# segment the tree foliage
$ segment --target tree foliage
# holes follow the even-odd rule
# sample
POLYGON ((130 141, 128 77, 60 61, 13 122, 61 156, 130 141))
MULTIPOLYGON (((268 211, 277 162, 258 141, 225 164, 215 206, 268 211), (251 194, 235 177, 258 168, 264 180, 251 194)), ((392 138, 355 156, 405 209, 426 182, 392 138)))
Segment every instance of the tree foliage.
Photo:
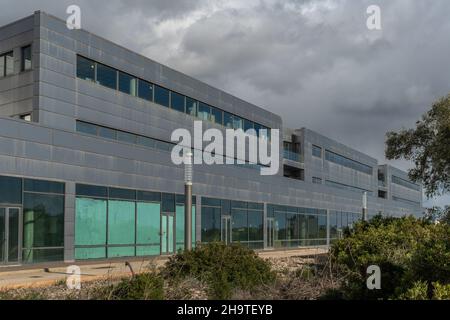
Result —
POLYGON ((421 120, 417 122, 415 129, 404 129, 398 132, 388 132, 386 144, 386 157, 391 160, 405 159, 414 162, 415 167, 409 171, 409 178, 416 182, 421 182, 424 186, 427 196, 439 195, 450 191, 450 94, 433 104, 431 110, 424 115, 421 120))

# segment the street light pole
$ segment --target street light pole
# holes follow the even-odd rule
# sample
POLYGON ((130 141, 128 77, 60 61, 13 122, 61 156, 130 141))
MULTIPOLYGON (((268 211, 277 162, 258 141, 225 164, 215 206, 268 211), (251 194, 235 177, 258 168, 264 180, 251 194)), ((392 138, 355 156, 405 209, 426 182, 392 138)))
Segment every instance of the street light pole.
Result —
POLYGON ((193 176, 192 157, 193 155, 191 151, 188 151, 185 156, 185 216, 185 250, 192 250, 192 184, 193 176))

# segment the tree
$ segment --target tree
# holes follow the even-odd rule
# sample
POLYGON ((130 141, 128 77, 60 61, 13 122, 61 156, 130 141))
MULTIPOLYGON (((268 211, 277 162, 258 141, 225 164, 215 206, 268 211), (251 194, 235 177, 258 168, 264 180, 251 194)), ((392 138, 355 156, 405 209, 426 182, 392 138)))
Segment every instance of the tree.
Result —
POLYGON ((411 180, 417 182, 421 182, 424 186, 426 194, 429 197, 442 194, 450 191, 450 94, 434 103, 430 111, 423 115, 421 120, 417 122, 415 129, 403 129, 398 132, 388 132, 386 144, 386 157, 391 160, 405 159, 414 162, 415 167, 408 172, 411 180))

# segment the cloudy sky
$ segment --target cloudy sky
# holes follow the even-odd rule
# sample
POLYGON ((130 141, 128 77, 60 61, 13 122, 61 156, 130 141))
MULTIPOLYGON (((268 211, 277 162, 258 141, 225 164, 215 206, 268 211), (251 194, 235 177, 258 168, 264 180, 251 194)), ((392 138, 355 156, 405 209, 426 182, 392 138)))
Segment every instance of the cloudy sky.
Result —
MULTIPOLYGON (((199 0, 192 1, 182 0, 95 0, 1 0, 0 25, 28 15, 39 9, 65 19, 67 5, 78 4, 82 11, 82 27, 86 29, 246 100, 281 115, 287 126, 295 128, 306 126, 375 157, 384 162, 384 141, 386 131, 412 126, 429 107, 434 100, 450 92, 450 1, 446 0, 254 0, 227 1, 199 0), (366 25, 368 5, 380 5, 382 31, 369 31, 366 25)), ((427 203, 442 205, 450 203, 450 197, 441 197, 427 203)), ((410 164, 403 162, 389 162, 406 170, 410 164)))

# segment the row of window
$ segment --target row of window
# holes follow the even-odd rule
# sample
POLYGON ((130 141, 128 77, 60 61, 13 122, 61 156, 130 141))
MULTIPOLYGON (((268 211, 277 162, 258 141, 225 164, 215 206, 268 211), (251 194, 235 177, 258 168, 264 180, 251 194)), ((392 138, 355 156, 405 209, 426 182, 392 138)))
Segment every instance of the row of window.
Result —
MULTIPOLYGON (((36 263, 50 261, 63 261, 64 233, 64 196, 65 184, 57 182, 9 177, 0 176, 0 203, 10 206, 21 206, 23 209, 23 227, 18 222, 14 230, 9 231, 18 234, 22 233, 22 263, 36 263)), ((10 246, 9 258, 15 254, 17 259, 19 252, 19 243, 17 242, 14 246, 10 246)))
POLYGON ((342 237, 342 231, 347 227, 351 228, 354 224, 362 219, 362 214, 349 212, 335 211, 330 211, 330 239, 334 239, 342 237))
MULTIPOLYGON (((159 149, 158 150, 171 152, 176 143, 167 142, 127 132, 93 124, 86 122, 77 120, 76 125, 76 130, 79 132, 100 137, 138 145, 149 148, 159 149)), ((247 160, 245 164, 238 164, 235 158, 232 163, 237 166, 255 169, 259 169, 261 165, 253 163, 248 162, 247 160)), ((224 156, 223 163, 225 164, 228 157, 224 156)))
POLYGON ((156 103, 163 106, 185 113, 203 120, 222 125, 227 128, 248 130, 254 128, 259 135, 261 129, 266 129, 267 138, 270 138, 270 129, 257 123, 227 112, 194 99, 130 75, 116 69, 94 61, 77 55, 77 77, 86 80, 92 81, 112 89, 156 103))
POLYGON ((356 161, 340 155, 326 149, 325 154, 325 158, 326 160, 343 166, 352 169, 371 175, 373 174, 373 168, 370 166, 361 163, 356 161))
MULTIPOLYGON (((80 260, 118 257, 147 256, 166 254, 171 254, 184 247, 184 196, 174 194, 107 187, 77 184, 76 189, 75 248, 75 259, 80 260)), ((192 226, 193 246, 195 246, 195 197, 193 197, 192 218, 192 226)))
POLYGON ((356 192, 360 193, 367 192, 368 195, 372 195, 373 193, 372 191, 357 187, 344 184, 328 180, 325 180, 325 184, 329 186, 341 189, 350 190, 348 191, 356 192))
POLYGON ((401 178, 394 175, 392 175, 392 182, 394 183, 402 186, 416 191, 420 191, 421 187, 418 185, 407 180, 401 178))
MULTIPOLYGON (((11 75, 14 73, 14 56, 13 51, 11 51, 0 55, 0 77, 3 77, 11 75)), ((29 45, 21 48, 21 71, 31 70, 31 62, 32 56, 31 45, 29 45)))
POLYGON ((405 199, 400 197, 392 196, 392 199, 395 201, 397 201, 411 205, 418 206, 420 206, 420 202, 407 199, 405 199))

